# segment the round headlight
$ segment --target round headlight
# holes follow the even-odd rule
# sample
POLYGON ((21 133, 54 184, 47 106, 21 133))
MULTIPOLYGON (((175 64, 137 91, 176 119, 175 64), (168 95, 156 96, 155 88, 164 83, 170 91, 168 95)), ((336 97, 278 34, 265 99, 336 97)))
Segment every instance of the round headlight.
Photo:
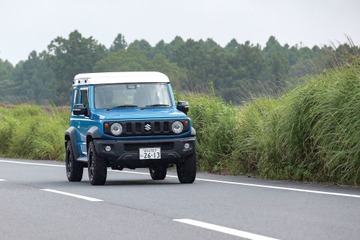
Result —
POLYGON ((123 128, 122 130, 122 125, 119 123, 113 123, 110 128, 110 130, 113 135, 117 136, 121 135, 123 128))
POLYGON ((183 130, 184 127, 182 122, 178 121, 175 121, 172 125, 172 131, 176 134, 180 134, 183 130))

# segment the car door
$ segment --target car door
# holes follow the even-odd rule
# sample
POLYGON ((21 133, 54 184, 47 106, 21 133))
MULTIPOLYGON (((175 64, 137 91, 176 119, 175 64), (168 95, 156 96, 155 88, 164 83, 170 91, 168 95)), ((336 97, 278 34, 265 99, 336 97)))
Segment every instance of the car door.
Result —
POLYGON ((91 120, 89 117, 89 100, 88 87, 86 86, 82 86, 75 89, 74 88, 74 93, 73 106, 77 104, 81 104, 85 106, 88 110, 88 112, 84 115, 76 115, 72 114, 70 121, 70 125, 74 127, 76 129, 77 135, 77 141, 80 157, 84 157, 87 155, 86 140, 86 134, 88 130, 91 126, 91 120))

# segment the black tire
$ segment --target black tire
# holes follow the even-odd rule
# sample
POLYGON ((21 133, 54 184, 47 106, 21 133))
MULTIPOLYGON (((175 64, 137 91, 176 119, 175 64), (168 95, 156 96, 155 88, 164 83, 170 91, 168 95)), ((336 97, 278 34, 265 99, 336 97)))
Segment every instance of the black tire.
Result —
POLYGON ((177 164, 176 166, 178 178, 181 183, 192 183, 195 181, 196 175, 196 154, 194 153, 186 157, 184 161, 177 164))
POLYGON ((74 159, 73 149, 71 143, 71 141, 68 141, 66 145, 66 153, 65 160, 66 174, 69 182, 78 182, 82 180, 83 172, 83 167, 82 163, 79 162, 74 159))
POLYGON ((89 180, 92 185, 104 185, 106 181, 107 175, 107 162, 99 156, 98 155, 95 150, 94 144, 92 141, 89 143, 88 154, 88 168, 89 180))
POLYGON ((150 167, 149 170, 151 177, 154 180, 164 180, 166 177, 167 172, 167 168, 163 166, 159 165, 159 166, 150 167))

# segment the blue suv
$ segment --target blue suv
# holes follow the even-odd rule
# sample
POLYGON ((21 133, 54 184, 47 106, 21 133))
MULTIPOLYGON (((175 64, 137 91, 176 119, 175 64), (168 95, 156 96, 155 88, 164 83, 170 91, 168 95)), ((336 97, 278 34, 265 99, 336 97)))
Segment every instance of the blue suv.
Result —
POLYGON ((168 76, 158 72, 110 72, 108 73, 85 73, 76 75, 72 87, 72 97, 70 126, 65 133, 66 160, 65 160, 67 179, 72 182, 81 181, 84 167, 88 168, 89 181, 93 185, 102 185, 106 183, 108 166, 119 171, 125 168, 149 168, 151 178, 155 180, 163 180, 166 176, 168 167, 175 165, 180 183, 193 183, 196 176, 196 159, 195 146, 196 132, 192 125, 191 119, 186 116, 189 106, 187 102, 179 101, 176 105, 168 76))

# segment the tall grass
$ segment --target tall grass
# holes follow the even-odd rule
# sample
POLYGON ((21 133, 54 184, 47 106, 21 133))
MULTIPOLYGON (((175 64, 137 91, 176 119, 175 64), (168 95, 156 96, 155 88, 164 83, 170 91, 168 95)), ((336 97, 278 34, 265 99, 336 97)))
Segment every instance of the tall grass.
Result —
POLYGON ((271 98, 258 98, 240 108, 226 104, 214 96, 189 95, 191 105, 189 113, 194 122, 198 135, 199 166, 200 170, 222 173, 255 175, 266 178, 328 182, 357 185, 360 183, 360 66, 358 62, 350 66, 341 67, 319 75, 308 77, 304 84, 294 89, 277 99, 271 98))
MULTIPOLYGON (((360 137, 359 133, 360 127, 360 79, 359 64, 351 67, 344 67, 309 79, 307 83, 286 94, 281 100, 281 106, 272 112, 277 115, 277 122, 272 129, 276 135, 272 142, 268 142, 270 151, 265 151, 259 162, 259 172, 261 176, 310 181, 325 181, 355 184, 360 184, 360 137), (271 163, 275 164, 275 168, 266 168, 271 163)), ((274 121, 269 118, 268 123, 274 121)))
POLYGON ((202 169, 213 172, 219 172, 223 171, 229 156, 234 151, 232 142, 233 142, 237 134, 238 122, 238 112, 236 108, 232 106, 223 104, 221 100, 215 97, 209 97, 197 95, 192 97, 190 116, 194 122, 197 133, 197 147, 199 158, 202 159, 201 164, 202 169))
POLYGON ((42 159, 57 160, 64 159, 64 132, 68 125, 68 111, 60 111, 56 108, 47 108, 45 110, 39 106, 21 105, 10 108, 0 108, 0 134, 1 140, 0 151, 0 155, 4 157, 26 158, 33 159, 42 159))

